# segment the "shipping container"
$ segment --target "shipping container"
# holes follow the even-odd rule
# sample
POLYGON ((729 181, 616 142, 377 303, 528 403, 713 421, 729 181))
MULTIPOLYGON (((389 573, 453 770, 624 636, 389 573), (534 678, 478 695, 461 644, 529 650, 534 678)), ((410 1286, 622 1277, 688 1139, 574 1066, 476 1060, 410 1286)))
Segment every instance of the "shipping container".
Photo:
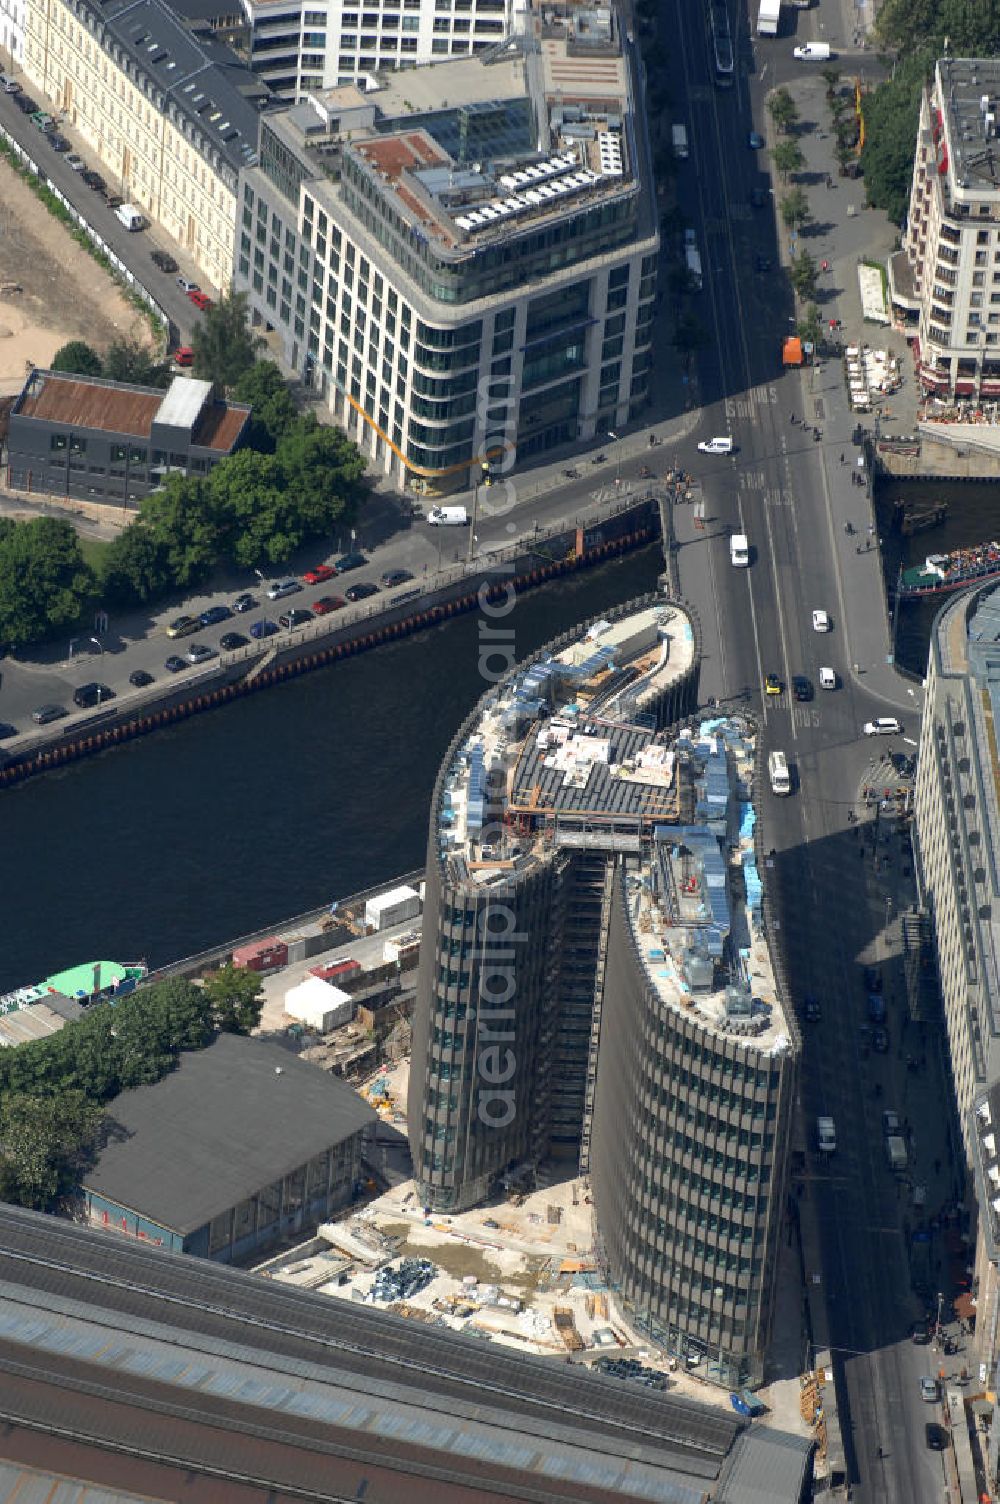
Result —
POLYGON ((233 966, 261 973, 282 969, 287 963, 288 955, 286 943, 277 937, 270 937, 265 939, 248 943, 235 949, 232 954, 233 966))
POLYGON ((310 968, 310 974, 326 982, 336 982, 340 986, 346 980, 359 974, 362 970, 360 963, 352 958, 345 958, 339 961, 320 965, 310 968))
POLYGON ((314 976, 310 976, 285 993, 284 1008, 288 1015, 320 1033, 325 1034, 351 1021, 354 1011, 354 1003, 347 993, 314 976))
POLYGON ((415 889, 407 886, 401 886, 368 900, 365 909, 365 927, 378 931, 389 928, 419 915, 421 906, 419 896, 415 889))

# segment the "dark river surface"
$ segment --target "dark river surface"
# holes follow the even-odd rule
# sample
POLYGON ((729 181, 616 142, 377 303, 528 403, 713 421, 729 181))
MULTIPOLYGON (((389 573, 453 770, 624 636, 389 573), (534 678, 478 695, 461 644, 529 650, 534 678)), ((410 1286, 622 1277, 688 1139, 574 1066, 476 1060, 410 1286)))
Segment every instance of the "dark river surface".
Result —
MULTIPOLYGON (((895 482, 881 484, 878 493, 878 509, 888 583, 894 583, 899 565, 921 564, 927 555, 1000 538, 1000 480, 993 482, 895 482), (937 501, 948 503, 945 523, 908 537, 902 537, 894 522, 896 498, 906 499, 918 513, 928 512, 937 501)), ((922 677, 926 671, 929 637, 936 613, 953 597, 940 595, 901 605, 898 615, 896 654, 898 664, 922 677)))
MULTIPOLYGON (((318 671, 0 794, 0 847, 4 854, 0 991, 36 981, 65 966, 96 959, 164 964, 387 880, 425 862, 429 795, 448 741, 487 685, 479 671, 479 615, 470 614, 433 630, 318 671)), ((663 560, 657 546, 521 596, 507 618, 519 659, 582 619, 653 588, 663 560)))

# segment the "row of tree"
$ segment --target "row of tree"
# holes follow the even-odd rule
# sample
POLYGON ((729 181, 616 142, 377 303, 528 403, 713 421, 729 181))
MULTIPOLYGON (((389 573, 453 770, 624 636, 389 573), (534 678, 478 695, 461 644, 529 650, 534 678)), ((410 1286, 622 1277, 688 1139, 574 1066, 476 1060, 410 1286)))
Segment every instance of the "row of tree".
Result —
POLYGON ((249 1033, 259 1022, 263 1000, 257 975, 228 965, 208 976, 201 987, 181 979, 152 984, 112 1004, 95 1004, 76 1022, 67 1023, 56 1035, 0 1052, 0 1200, 46 1210, 72 1191, 102 1145, 109 1126, 107 1107, 121 1091, 158 1081, 177 1065, 182 1051, 205 1048, 220 1032, 249 1033))
POLYGON ((284 564, 310 539, 325 538, 354 517, 363 492, 364 461, 358 449, 340 430, 319 424, 313 414, 299 415, 277 366, 262 361, 244 370, 232 395, 253 407, 248 445, 225 457, 205 476, 170 474, 161 489, 141 503, 138 518, 106 548, 96 568, 87 563, 72 525, 49 517, 20 523, 0 518, 0 645, 23 647, 72 629, 97 604, 123 608, 148 604, 177 589, 187 589, 208 579, 218 568, 234 564, 245 570, 284 564))

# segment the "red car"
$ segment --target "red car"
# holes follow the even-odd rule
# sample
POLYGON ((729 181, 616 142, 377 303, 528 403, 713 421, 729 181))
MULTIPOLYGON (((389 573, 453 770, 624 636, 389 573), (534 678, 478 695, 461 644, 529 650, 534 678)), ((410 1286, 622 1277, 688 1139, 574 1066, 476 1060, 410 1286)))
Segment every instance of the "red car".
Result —
POLYGON ((182 368, 190 368, 193 364, 194 353, 192 347, 182 346, 175 350, 172 357, 174 364, 182 368))
POLYGON ((321 616, 345 607, 346 602, 343 598, 335 596, 323 596, 312 603, 312 609, 315 614, 321 616))
POLYGON ((320 565, 311 570, 303 576, 304 582, 313 585, 322 583, 334 577, 336 571, 328 565, 320 565))
POLYGON ((212 299, 199 289, 192 289, 187 294, 188 298, 200 311, 204 311, 212 306, 212 299))

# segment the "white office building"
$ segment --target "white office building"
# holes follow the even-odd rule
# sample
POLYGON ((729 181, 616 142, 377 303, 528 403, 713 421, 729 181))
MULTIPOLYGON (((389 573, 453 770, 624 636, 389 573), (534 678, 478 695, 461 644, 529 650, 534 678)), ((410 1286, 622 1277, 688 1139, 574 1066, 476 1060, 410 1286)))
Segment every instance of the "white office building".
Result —
POLYGON ((487 455, 504 470, 531 454, 606 432, 638 415, 647 399, 658 250, 656 211, 644 118, 636 108, 633 49, 611 11, 575 11, 566 19, 533 13, 525 35, 491 58, 458 59, 390 76, 375 93, 348 85, 261 118, 259 164, 243 172, 234 286, 247 291, 255 322, 276 333, 285 363, 325 394, 333 414, 398 483, 428 493, 464 489, 487 455))

